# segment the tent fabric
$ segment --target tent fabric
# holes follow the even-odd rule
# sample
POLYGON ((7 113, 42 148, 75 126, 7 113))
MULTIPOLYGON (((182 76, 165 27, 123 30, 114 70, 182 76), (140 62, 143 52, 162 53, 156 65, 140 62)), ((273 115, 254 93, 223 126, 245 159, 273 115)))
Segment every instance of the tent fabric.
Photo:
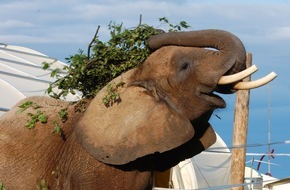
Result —
POLYGON ((220 186, 224 186, 229 184, 230 164, 230 159, 231 155, 229 150, 224 142, 217 133, 217 140, 208 150, 217 148, 218 152, 205 151, 199 154, 194 157, 181 162, 176 166, 172 170, 172 179, 173 187, 177 189, 197 189, 215 187, 220 186))
MULTIPOLYGON (((20 100, 26 97, 33 96, 47 96, 46 89, 50 86, 48 85, 56 80, 50 76, 51 71, 57 68, 61 70, 66 64, 59 61, 53 58, 47 56, 41 53, 31 49, 19 46, 0 44, 0 91, 1 89, 0 98, 0 116, 5 113, 6 110, 8 110, 20 100), (43 65, 44 61, 50 65, 50 69, 46 70, 43 69, 43 65)), ((67 100, 74 101, 78 99, 76 96, 69 94, 66 99, 67 100)), ((56 91, 58 89, 53 89, 56 91)))
POLYGON ((0 100, 0 110, 6 110, 10 108, 17 102, 25 98, 25 95, 18 90, 13 86, 7 82, 1 79, 0 80, 0 87, 1 91, 0 100))

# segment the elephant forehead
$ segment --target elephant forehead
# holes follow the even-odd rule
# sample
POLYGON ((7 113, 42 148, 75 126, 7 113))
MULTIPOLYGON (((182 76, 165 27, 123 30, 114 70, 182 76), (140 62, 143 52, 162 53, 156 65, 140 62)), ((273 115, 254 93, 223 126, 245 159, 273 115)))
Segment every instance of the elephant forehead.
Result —
POLYGON ((171 46, 166 46, 157 50, 147 58, 145 64, 151 64, 151 66, 147 66, 147 67, 152 69, 153 70, 158 68, 157 72, 161 73, 160 70, 161 69, 169 71, 173 71, 176 72, 174 68, 177 68, 179 62, 186 59, 191 60, 193 60, 195 57, 200 56, 201 48, 191 47, 171 46))
POLYGON ((185 56, 194 55, 196 51, 198 51, 202 50, 201 48, 193 47, 174 46, 173 46, 165 46, 157 50, 148 57, 151 58, 155 60, 159 60, 166 59, 173 57, 180 57, 185 56))

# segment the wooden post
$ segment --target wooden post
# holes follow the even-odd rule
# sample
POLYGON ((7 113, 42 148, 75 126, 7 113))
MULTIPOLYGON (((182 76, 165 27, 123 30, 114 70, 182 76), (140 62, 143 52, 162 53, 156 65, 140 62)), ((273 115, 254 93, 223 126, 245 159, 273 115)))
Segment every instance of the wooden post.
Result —
MULTIPOLYGON (((248 124, 249 102, 250 90, 239 90, 236 94, 236 101, 234 119, 234 125, 232 145, 238 148, 233 148, 232 152, 231 165, 231 178, 230 180, 232 185, 239 184, 243 184, 244 182, 245 169, 246 149, 247 140, 248 124), (243 148, 239 148, 240 145, 243 148)), ((253 54, 249 53, 247 55, 247 59, 246 64, 247 68, 251 66, 252 64, 252 55, 253 54)), ((244 186, 237 186, 230 188, 233 190, 244 190, 244 186)), ((244 81, 250 81, 250 76, 246 78, 245 77, 244 81)))

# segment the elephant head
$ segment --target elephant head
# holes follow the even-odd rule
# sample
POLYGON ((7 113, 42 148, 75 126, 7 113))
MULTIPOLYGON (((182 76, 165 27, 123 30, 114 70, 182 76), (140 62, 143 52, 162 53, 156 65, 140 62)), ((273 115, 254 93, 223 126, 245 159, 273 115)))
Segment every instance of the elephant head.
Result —
POLYGON ((117 89, 121 100, 110 106, 103 105, 102 99, 108 93, 106 87, 99 92, 77 124, 76 131, 78 139, 86 151, 102 162, 115 165, 123 165, 142 157, 156 153, 164 154, 183 146, 192 150, 197 149, 196 154, 207 148, 215 142, 215 134, 208 121, 214 109, 225 107, 225 101, 213 92, 216 91, 222 93, 234 93, 230 85, 218 85, 218 81, 222 76, 236 73, 245 68, 246 52, 242 42, 235 36, 229 32, 218 30, 204 30, 200 31, 163 33, 159 35, 153 36, 148 41, 149 45, 154 51, 141 66, 126 72, 109 83, 114 84, 125 83, 117 89))

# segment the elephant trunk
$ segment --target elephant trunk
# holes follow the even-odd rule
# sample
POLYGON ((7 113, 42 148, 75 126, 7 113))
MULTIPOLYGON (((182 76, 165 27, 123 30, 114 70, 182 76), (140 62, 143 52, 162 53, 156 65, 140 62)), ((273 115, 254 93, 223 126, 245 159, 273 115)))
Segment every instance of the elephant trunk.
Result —
POLYGON ((245 68, 246 55, 246 51, 242 42, 234 35, 228 32, 222 30, 218 30, 208 29, 210 30, 205 30, 185 32, 177 32, 165 33, 158 35, 153 36, 149 38, 148 42, 151 49, 155 50, 164 46, 174 45, 179 46, 187 46, 192 47, 205 48, 204 51, 211 54, 210 59, 211 64, 207 67, 216 73, 215 82, 217 86, 215 90, 221 93, 231 93, 235 92, 230 85, 218 85, 217 83, 221 76, 233 74, 239 72, 245 68))

